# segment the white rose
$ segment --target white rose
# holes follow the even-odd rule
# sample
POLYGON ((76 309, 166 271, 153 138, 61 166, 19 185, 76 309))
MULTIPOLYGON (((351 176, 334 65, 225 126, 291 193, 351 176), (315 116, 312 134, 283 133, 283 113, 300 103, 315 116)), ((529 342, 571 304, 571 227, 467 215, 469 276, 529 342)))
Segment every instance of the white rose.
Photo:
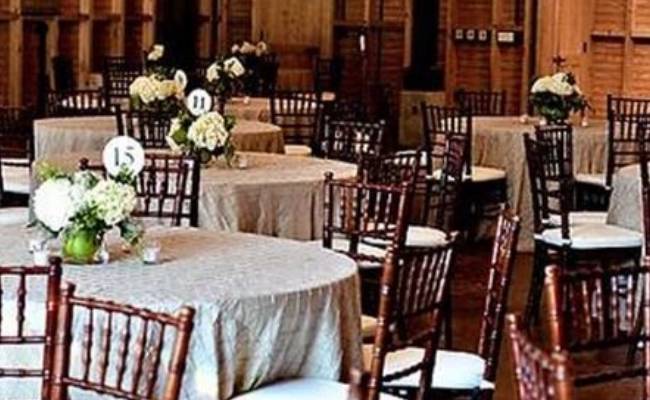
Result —
POLYGON ((240 52, 240 47, 236 44, 234 44, 231 49, 231 53, 236 54, 240 52))
POLYGON ((163 45, 157 44, 156 44, 149 53, 147 57, 149 61, 157 61, 161 59, 164 55, 165 48, 163 45))
POLYGON ((256 55, 259 57, 263 55, 267 54, 268 50, 268 46, 265 42, 261 41, 257 44, 256 49, 256 55))
POLYGON ((240 49, 240 50, 242 54, 252 54, 256 52, 257 47, 249 42, 245 41, 242 45, 240 49))
POLYGON ((220 72, 217 63, 214 63, 207 69, 206 74, 207 81, 212 83, 218 81, 220 77, 220 72))
POLYGON ((224 146, 229 139, 230 133, 226 130, 224 118, 217 112, 209 112, 198 118, 190 127, 188 133, 188 140, 192 142, 197 148, 206 149, 213 152, 217 146, 224 146))
POLYGON ((156 99, 158 91, 158 82, 154 79, 145 76, 141 76, 136 78, 129 88, 129 92, 132 97, 137 97, 141 99, 145 104, 149 104, 156 99))
POLYGON ((226 73, 232 77, 240 77, 245 74, 245 69, 237 57, 231 57, 224 62, 224 66, 226 73))
POLYGON ((535 81, 535 82, 531 90, 531 93, 539 93, 548 92, 552 81, 552 78, 548 77, 542 77, 535 81))
POLYGON ((35 191, 33 204, 35 216, 42 224, 52 231, 58 233, 68 226, 71 218, 75 215, 82 203, 83 189, 79 185, 73 192, 73 185, 68 179, 53 179, 45 182, 35 191))

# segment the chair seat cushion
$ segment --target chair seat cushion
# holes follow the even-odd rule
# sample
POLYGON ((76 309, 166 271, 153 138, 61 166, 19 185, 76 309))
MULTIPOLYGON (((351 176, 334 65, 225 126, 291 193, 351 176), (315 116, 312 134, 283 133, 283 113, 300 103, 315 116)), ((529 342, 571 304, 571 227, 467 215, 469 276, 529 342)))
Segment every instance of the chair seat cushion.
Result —
MULTIPOLYGON (((471 180, 475 182, 488 182, 506 179, 507 175, 505 171, 501 169, 481 166, 472 166, 472 173, 471 180)), ((420 163, 422 167, 426 167, 427 161, 427 156, 426 152, 422 152, 420 163)), ((415 155, 415 150, 406 150, 404 151, 397 152, 398 155, 415 155)), ((433 175, 434 179, 439 179, 441 175, 441 170, 434 170, 433 175)), ((464 175, 463 179, 467 181, 471 179, 468 175, 464 175)))
POLYGON ((286 155, 293 156, 308 157, 312 155, 312 150, 309 146, 305 145, 285 145, 284 149, 286 155))
MULTIPOLYGON (((569 221, 570 225, 591 224, 605 224, 607 220, 607 212, 602 212, 583 211, 579 212, 571 212, 569 215, 569 221)), ((552 215, 548 222, 552 225, 557 226, 561 226, 561 217, 558 215, 552 215)))
POLYGON ((377 326, 378 320, 374 317, 368 316, 363 314, 361 320, 362 332, 362 337, 365 341, 365 339, 370 339, 374 338, 377 326))
MULTIPOLYGON (((232 398, 231 400, 348 400, 348 395, 349 389, 348 385, 337 382, 315 379, 294 379, 275 383, 232 398)), ((400 400, 396 397, 385 394, 380 394, 380 400, 400 400)))
MULTIPOLYGON (((382 259, 386 257, 387 249, 364 243, 359 243, 358 248, 358 252, 359 254, 382 259)), ((332 245, 332 250, 347 252, 349 251, 349 240, 346 238, 341 237, 337 238, 334 238, 332 245)), ((359 262, 359 268, 364 269, 378 269, 383 267, 383 262, 376 262, 363 260, 359 262)))
POLYGON ((29 224, 29 209, 26 207, 22 208, 0 208, 0 226, 25 225, 29 224))
POLYGON ((613 225, 589 223, 571 226, 570 231, 570 237, 569 241, 565 241, 562 237, 561 228, 548 229, 543 231, 541 235, 536 235, 536 239, 555 246, 562 246, 568 243, 571 248, 581 250, 619 248, 634 248, 642 246, 642 237, 641 233, 633 231, 613 225))
POLYGON ((30 181, 31 183, 30 171, 28 167, 12 166, 2 165, 2 176, 4 191, 7 192, 21 194, 30 194, 30 181))
MULTIPOLYGON (((475 354, 454 351, 438 350, 436 354, 436 359, 433 376, 432 387, 438 389, 452 389, 459 390, 479 388, 489 390, 494 388, 494 384, 483 379, 485 367, 485 360, 475 354)), ((422 361, 424 354, 424 349, 418 348, 407 348, 396 352, 388 353, 384 369, 384 375, 389 375, 406 369, 422 361)), ((387 386, 419 387, 421 373, 417 372, 400 379, 386 383, 387 386)), ((372 354, 372 345, 364 345, 364 360, 365 368, 369 370, 372 354)))
MULTIPOLYGON (((411 247, 440 247, 446 245, 448 242, 448 235, 442 231, 434 228, 423 226, 409 226, 407 231, 406 246, 411 247)), ((371 245, 386 248, 388 245, 387 241, 379 239, 364 239, 365 242, 371 245)))
POLYGON ((606 179, 604 174, 577 174, 575 177, 576 182, 584 184, 587 184, 596 186, 600 186, 604 188, 606 187, 606 179))

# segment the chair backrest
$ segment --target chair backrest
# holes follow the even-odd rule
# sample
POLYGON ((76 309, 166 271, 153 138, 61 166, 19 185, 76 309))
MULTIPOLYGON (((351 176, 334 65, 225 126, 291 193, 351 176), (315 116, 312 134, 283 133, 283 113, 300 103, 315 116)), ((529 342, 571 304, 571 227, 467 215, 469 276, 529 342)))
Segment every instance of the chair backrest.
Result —
POLYGON ((73 90, 76 86, 75 84, 73 62, 71 58, 66 56, 59 55, 52 58, 52 67, 54 75, 54 87, 56 91, 62 91, 73 90))
POLYGON ((448 244, 441 247, 418 248, 408 247, 396 242, 390 248, 383 269, 381 283, 378 322, 370 367, 369 400, 377 400, 383 385, 420 371, 421 377, 418 393, 415 398, 419 400, 430 398, 432 375, 437 347, 439 342, 441 323, 449 288, 450 272, 453 267, 455 240, 451 240, 448 244), (422 360, 399 371, 383 371, 387 354, 409 347, 425 348, 422 360))
MULTIPOLYGON (((198 227, 198 212, 200 189, 200 163, 195 158, 166 154, 145 154, 145 167, 136 178, 135 185, 137 200, 137 205, 133 216, 143 218, 150 218, 162 221, 169 221, 171 226, 181 226, 186 222, 189 226, 198 227)), ((80 164, 80 170, 100 171, 105 175, 104 166, 90 165, 87 159, 81 159, 80 164)))
MULTIPOLYGON (((576 385, 595 384, 636 377, 644 377, 644 388, 650 388, 650 343, 646 334, 650 328, 650 265, 647 260, 640 266, 600 268, 594 267, 577 271, 565 272, 555 265, 546 269, 545 286, 551 347, 557 351, 565 351, 576 354, 595 351, 616 349, 625 350, 636 349, 639 345, 643 346, 642 366, 629 362, 617 369, 618 374, 609 374, 605 371, 576 377, 576 385)), ((645 393, 644 399, 650 398, 650 393, 645 393)))
POLYGON ((360 180, 334 180, 332 173, 326 173, 325 180, 323 243, 324 248, 334 249, 347 255, 359 262, 372 262, 379 263, 383 262, 384 257, 377 257, 359 252, 359 244, 364 239, 381 239, 389 243, 404 241, 411 200, 411 188, 409 183, 405 182, 398 185, 381 185, 364 182, 360 180), (335 240, 338 236, 348 239, 347 248, 341 249, 335 249, 335 240))
POLYGON ((454 96, 457 108, 466 109, 472 116, 502 116, 506 115, 506 107, 507 95, 506 91, 469 91, 462 89, 455 92, 454 96))
POLYGON ((110 115, 114 113, 101 90, 69 90, 67 91, 57 91, 48 93, 48 100, 47 115, 51 117, 68 117, 81 116, 104 115, 110 115))
POLYGON ((324 114, 332 120, 343 121, 369 121, 369 117, 368 108, 361 98, 350 98, 338 97, 332 102, 328 103, 324 109, 324 114))
POLYGON ((280 126, 283 130, 286 143, 302 145, 313 146, 317 137, 322 110, 322 102, 319 94, 315 92, 289 91, 277 91, 270 97, 271 120, 273 124, 280 126))
POLYGON ((484 379, 491 382, 495 382, 504 327, 506 313, 520 230, 520 219, 510 211, 504 209, 499 217, 495 240, 493 245, 488 284, 483 314, 481 320, 480 336, 477 353, 485 360, 486 364, 484 375, 484 379))
POLYGON ((177 400, 179 396, 193 327, 194 309, 185 306, 175 315, 165 314, 114 302, 74 296, 75 286, 67 283, 62 290, 58 313, 50 400, 67 400, 69 388, 73 388, 121 399, 138 400, 150 400, 154 399, 177 400), (71 358, 76 354, 81 355, 77 361, 71 358), (83 330, 74 328, 83 325, 83 330))
POLYGON ((145 149, 167 149, 169 146, 167 139, 171 125, 172 116, 168 113, 161 111, 155 111, 136 109, 131 109, 123 111, 118 107, 116 107, 116 116, 119 135, 128 136, 133 138, 140 142, 145 149))
POLYGON ((139 63, 132 63, 123 57, 108 57, 104 58, 103 75, 104 92, 108 103, 112 104, 114 100, 118 100, 130 97, 129 88, 132 82, 143 73, 143 66, 139 63))
POLYGON ((341 87, 343 72, 344 62, 342 58, 334 58, 328 59, 317 57, 314 64, 314 82, 313 84, 314 90, 321 93, 327 91, 338 93, 341 87))
POLYGON ((425 147, 434 157, 444 153, 448 138, 456 138, 464 141, 467 147, 465 151, 465 172, 468 176, 472 176, 472 136, 473 124, 472 115, 465 109, 444 107, 433 105, 421 102, 421 110, 423 126, 423 142, 425 147))
POLYGON ((645 237, 645 249, 650 249, 650 167, 648 164, 650 161, 650 120, 643 120, 639 125, 639 134, 638 132, 640 155, 640 170, 642 193, 643 221, 643 225, 645 237))
POLYGON ((608 152, 606 178, 606 183, 607 187, 612 187, 613 177, 617 170, 628 165, 639 163, 639 156, 637 132, 638 132, 637 125, 640 120, 647 118, 650 113, 650 99, 627 98, 608 95, 607 100, 608 136, 608 152))
POLYGON ((566 144, 561 141, 533 140, 527 132, 524 137, 526 156, 528 166, 534 221, 535 233, 540 233, 550 225, 552 225, 552 216, 558 218, 561 224, 562 237, 566 240, 570 240, 569 214, 574 200, 573 195, 573 173, 568 167, 572 163, 565 159, 566 153, 566 144))
POLYGON ((16 158, 29 160, 30 162, 34 160, 34 153, 33 148, 34 144, 33 135, 33 125, 35 117, 35 110, 31 107, 0 107, 0 152, 3 158, 16 158))
POLYGON ((43 345, 43 356, 42 369, 26 369, 24 364, 20 366, 8 365, 0 365, 0 385, 3 378, 43 378, 42 390, 44 394, 49 386, 49 381, 52 368, 52 347, 55 339, 56 317, 56 310, 59 298, 62 271, 60 258, 52 258, 48 267, 25 267, 0 266, 0 314, 0 319, 5 330, 0 330, 0 348, 15 348, 18 346, 24 349, 24 354, 33 353, 35 345, 43 345), (35 289, 40 284, 45 287, 45 298, 39 298, 33 295, 31 289, 35 289), (40 304, 40 309, 31 305, 40 304))
POLYGON ((385 132, 385 125, 384 120, 376 123, 357 121, 333 120, 326 116, 324 126, 324 137, 321 145, 323 152, 325 158, 354 163, 359 163, 362 158, 377 156, 382 152, 383 137, 385 132))
POLYGON ((511 314, 508 317, 508 329, 513 351, 513 361, 517 386, 518 400, 570 400, 574 399, 573 378, 573 368, 566 354, 555 352, 548 354, 531 342, 518 316, 511 314))

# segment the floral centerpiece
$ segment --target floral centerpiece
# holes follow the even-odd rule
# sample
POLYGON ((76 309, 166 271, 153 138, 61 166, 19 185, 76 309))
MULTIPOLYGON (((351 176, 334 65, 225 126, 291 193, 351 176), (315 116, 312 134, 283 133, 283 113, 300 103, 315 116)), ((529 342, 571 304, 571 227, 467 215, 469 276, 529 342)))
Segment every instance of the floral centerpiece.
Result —
POLYGON ((256 93, 259 89, 259 82, 264 80, 265 70, 268 60, 267 56, 270 54, 270 48, 264 41, 260 41, 256 44, 245 41, 240 44, 234 44, 231 49, 232 55, 240 59, 246 70, 246 74, 242 79, 244 83, 244 88, 247 93, 256 93))
POLYGON ((164 46, 155 44, 147 56, 147 67, 144 75, 137 77, 131 84, 129 88, 129 92, 132 108, 149 109, 175 114, 179 111, 185 96, 185 92, 188 82, 188 78, 184 71, 164 66, 161 62, 164 52, 164 46))
POLYGON ((545 76, 540 78, 535 81, 531 89, 530 102, 541 116, 549 123, 560 122, 566 121, 572 112, 581 112, 589 107, 588 103, 577 83, 575 76, 571 73, 560 72, 550 76, 545 76))
POLYGON ((35 192, 33 202, 36 224, 55 237, 61 237, 63 244, 63 254, 67 262, 86 264, 95 262, 105 234, 114 228, 118 228, 123 239, 132 245, 136 245, 142 236, 143 229, 130 218, 137 204, 133 175, 125 170, 115 177, 103 179, 88 171, 84 171, 68 174, 43 164, 39 169, 39 179, 42 183, 35 192))
POLYGON ((235 117, 225 116, 216 111, 208 111, 197 117, 187 110, 182 110, 178 117, 173 119, 167 139, 168 144, 173 151, 182 152, 183 154, 196 156, 202 164, 207 164, 215 158, 224 157, 229 167, 235 154, 235 148, 231 139, 231 132, 235 125, 235 117))
POLYGON ((206 80, 205 85, 209 92, 218 98, 219 102, 219 110, 223 113, 225 107, 225 103, 237 93, 243 86, 243 78, 246 73, 246 69, 240 60, 235 56, 225 58, 219 58, 212 64, 208 68, 206 72, 206 80))

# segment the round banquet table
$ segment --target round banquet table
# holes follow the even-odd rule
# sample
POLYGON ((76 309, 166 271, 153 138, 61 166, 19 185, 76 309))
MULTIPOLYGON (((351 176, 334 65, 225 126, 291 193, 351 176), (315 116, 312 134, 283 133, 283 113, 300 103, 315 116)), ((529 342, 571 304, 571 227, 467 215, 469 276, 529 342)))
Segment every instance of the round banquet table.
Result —
MULTIPOLYGON (((326 172, 332 172, 336 178, 346 179, 355 177, 357 170, 356 165, 330 160, 262 153, 238 153, 249 165, 244 169, 229 168, 219 165, 214 165, 201 169, 201 190, 199 202, 199 225, 203 228, 216 231, 253 233, 299 240, 314 240, 322 237, 323 213, 323 194, 324 176, 326 172)), ((75 171, 81 158, 87 158, 94 163, 100 163, 100 151, 71 153, 43 158, 38 161, 62 168, 67 171, 75 171)))
MULTIPOLYGON (((182 399, 201 400, 228 399, 233 395, 286 377, 317 377, 336 381, 351 368, 361 367, 361 355, 359 285, 355 263, 345 256, 323 249, 319 245, 244 234, 221 234, 187 228, 157 228, 147 232, 148 237, 160 241, 162 248, 161 265, 144 265, 136 255, 124 253, 115 237, 108 240, 112 261, 105 265, 91 266, 64 265, 64 280, 77 284, 77 296, 105 299, 174 314, 183 304, 195 307, 196 311, 187 367, 182 387, 182 399)), ((1 265, 30 264, 31 258, 27 251, 28 231, 19 226, 0 227, 1 265)), ((44 289, 39 281, 28 286, 27 333, 42 332, 37 320, 43 321, 43 308, 44 289)), ((42 352, 23 348, 0 352, 0 361, 20 362, 38 367, 42 352)), ((14 381, 14 385, 3 385, 2 398, 38 398, 30 392, 39 388, 14 381)), ((12 318, 3 322, 6 333, 16 329, 12 318)), ((83 336, 84 324, 74 323, 75 336, 83 336)), ((72 365, 81 365, 73 347, 72 365)), ((12 306, 6 304, 17 301, 5 296, 5 306, 8 311, 12 306)), ((101 342, 102 329, 96 329, 97 341, 101 342)), ((5 294, 15 293, 7 283, 5 294)))
MULTIPOLYGON (((81 117, 59 118, 36 120, 34 124, 35 150, 36 160, 50 155, 60 154, 68 152, 91 151, 102 149, 107 142, 118 134, 116 117, 110 116, 94 116, 92 117, 81 117)), ((245 151, 277 153, 284 153, 284 137, 280 127, 260 121, 238 120, 232 134, 233 141, 238 150, 245 151)))
POLYGON ((608 211, 608 223, 616 225, 639 232, 643 232, 642 189, 639 165, 633 165, 622 168, 614 175, 613 182, 613 189, 610 201, 610 207, 608 211))
MULTIPOLYGON (((227 115, 231 115, 235 117, 239 120, 253 120, 265 122, 269 122, 271 120, 270 99, 266 97, 234 97, 227 102, 225 110, 227 115)), ((335 101, 336 95, 331 92, 324 92, 322 96, 322 101, 326 103, 335 101)))
MULTIPOLYGON (((519 117, 473 117, 473 127, 472 160, 474 165, 497 168, 505 170, 507 174, 509 203, 522 218, 522 233, 520 243, 520 250, 530 251, 533 246, 533 221, 532 204, 524 145, 523 134, 527 133, 534 134, 534 121, 525 124, 521 122, 519 117)), ((606 122, 592 121, 588 127, 575 126, 573 135, 574 145, 574 165, 577 173, 592 174, 602 173, 605 169, 607 148, 606 122)))

